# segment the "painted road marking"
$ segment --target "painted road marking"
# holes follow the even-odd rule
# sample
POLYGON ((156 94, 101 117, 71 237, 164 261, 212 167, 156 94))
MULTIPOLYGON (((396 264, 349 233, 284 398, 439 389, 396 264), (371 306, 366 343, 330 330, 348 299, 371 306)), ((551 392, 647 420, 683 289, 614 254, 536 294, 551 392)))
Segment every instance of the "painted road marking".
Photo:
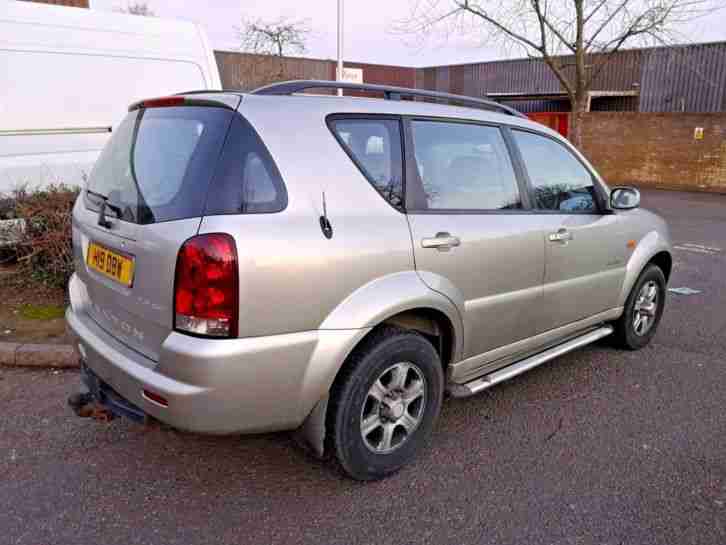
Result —
POLYGON ((668 288, 668 291, 674 293, 682 295, 693 295, 701 293, 701 290, 697 290, 687 287, 680 287, 676 288, 668 288))
POLYGON ((675 249, 710 255, 714 255, 722 251, 722 249, 717 247, 704 246, 699 244, 689 243, 685 243, 674 246, 675 249))

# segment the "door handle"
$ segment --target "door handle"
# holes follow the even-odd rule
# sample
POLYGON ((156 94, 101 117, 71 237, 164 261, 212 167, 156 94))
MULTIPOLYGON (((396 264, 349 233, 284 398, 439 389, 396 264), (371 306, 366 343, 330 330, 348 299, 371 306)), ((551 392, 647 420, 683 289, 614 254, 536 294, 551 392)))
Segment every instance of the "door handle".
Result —
POLYGON ((560 228, 557 232, 549 234, 549 242, 559 242, 563 244, 567 244, 567 242, 572 240, 574 235, 565 228, 560 228))
POLYGON ((447 251, 453 247, 460 246, 461 242, 459 238, 451 235, 447 232, 438 232, 435 237, 429 238, 423 238, 421 242, 423 248, 435 248, 441 251, 447 251))

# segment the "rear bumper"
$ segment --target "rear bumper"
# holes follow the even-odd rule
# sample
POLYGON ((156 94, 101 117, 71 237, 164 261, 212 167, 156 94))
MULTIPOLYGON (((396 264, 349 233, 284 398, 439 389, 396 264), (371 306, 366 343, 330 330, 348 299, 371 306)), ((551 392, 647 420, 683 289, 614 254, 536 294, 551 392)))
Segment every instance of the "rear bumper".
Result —
MULTIPOLYGON (((75 290, 71 289, 71 304, 66 313, 66 319, 85 365, 122 397, 148 415, 179 429, 204 433, 247 433, 291 429, 298 427, 320 399, 325 396, 340 366, 355 345, 370 329, 323 330, 253 338, 220 340, 197 338, 172 332, 163 343, 158 362, 152 361, 121 343, 103 329, 84 311, 83 304, 72 299, 75 290), (169 402, 166 407, 141 394, 145 390, 158 394, 169 402)), ((75 275, 70 283, 81 281, 75 275)))

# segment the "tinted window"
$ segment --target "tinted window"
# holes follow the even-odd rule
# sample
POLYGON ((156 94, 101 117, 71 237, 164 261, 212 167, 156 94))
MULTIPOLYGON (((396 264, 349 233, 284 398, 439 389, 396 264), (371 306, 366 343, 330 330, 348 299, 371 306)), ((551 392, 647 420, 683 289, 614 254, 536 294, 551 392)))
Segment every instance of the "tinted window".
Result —
POLYGON ((287 204, 287 196, 284 184, 272 158, 252 126, 241 115, 235 115, 208 198, 205 215, 245 213, 268 213, 281 211, 287 204))
POLYGON ((469 124, 422 121, 413 121, 412 128, 416 163, 423 187, 424 197, 419 204, 429 209, 487 210, 518 209, 522 207, 513 167, 499 128, 469 124))
POLYGON ((397 120, 375 119, 353 119, 348 118, 333 120, 330 125, 345 149, 357 162, 364 174, 379 192, 394 206, 400 209, 403 205, 402 160, 400 125, 397 120))
POLYGON ((110 214, 120 211, 121 220, 145 224, 201 216, 210 180, 218 159, 233 112, 217 108, 185 107, 141 109, 130 112, 119 126, 99 157, 89 177, 86 206, 97 211, 106 197, 110 214))
POLYGON ((593 179, 588 171, 571 152, 562 145, 549 138, 526 132, 514 130, 513 134, 520 151, 533 187, 536 208, 569 212, 588 212, 597 210, 593 179))

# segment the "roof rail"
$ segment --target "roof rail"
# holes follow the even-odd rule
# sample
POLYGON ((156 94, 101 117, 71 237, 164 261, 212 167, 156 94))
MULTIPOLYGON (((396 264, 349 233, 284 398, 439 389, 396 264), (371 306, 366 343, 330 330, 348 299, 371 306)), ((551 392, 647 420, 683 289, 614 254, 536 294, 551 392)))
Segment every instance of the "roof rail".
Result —
POLYGON ((469 107, 485 109, 524 118, 527 117, 515 109, 490 100, 426 90, 374 84, 362 84, 347 82, 319 80, 294 80, 267 85, 254 90, 250 94, 265 95, 288 95, 310 89, 345 89, 359 91, 369 91, 383 93, 385 100, 399 100, 403 97, 419 97, 437 100, 444 100, 460 104, 469 107))

